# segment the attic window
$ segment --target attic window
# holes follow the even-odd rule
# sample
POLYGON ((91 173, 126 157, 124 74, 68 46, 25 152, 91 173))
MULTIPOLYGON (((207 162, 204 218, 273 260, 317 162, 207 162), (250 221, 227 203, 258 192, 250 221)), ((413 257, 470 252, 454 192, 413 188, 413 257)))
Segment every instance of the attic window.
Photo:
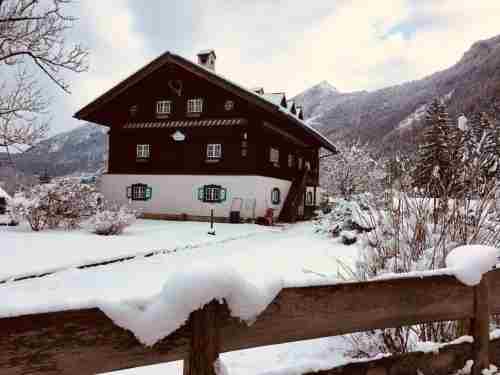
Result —
POLYGON ((156 102, 156 113, 159 115, 171 114, 171 101, 169 100, 162 100, 156 102))
POLYGON ((270 153, 269 155, 270 159, 269 159, 272 164, 276 167, 279 167, 279 149, 270 147, 270 153))
POLYGON ((234 101, 230 100, 226 100, 225 105, 224 107, 226 111, 230 111, 233 110, 234 106, 234 101))
POLYGON ((294 158, 293 154, 288 154, 288 166, 289 168, 293 168, 294 158))
POLYGON ((132 105, 129 110, 131 117, 135 117, 138 112, 138 105, 132 105))
POLYGON ((303 161, 302 157, 299 157, 298 160, 298 169, 301 170, 302 170, 303 162, 303 161))
POLYGON ((192 114, 197 113, 201 113, 203 110, 203 99, 201 98, 196 98, 192 99, 189 99, 187 102, 187 112, 192 114))

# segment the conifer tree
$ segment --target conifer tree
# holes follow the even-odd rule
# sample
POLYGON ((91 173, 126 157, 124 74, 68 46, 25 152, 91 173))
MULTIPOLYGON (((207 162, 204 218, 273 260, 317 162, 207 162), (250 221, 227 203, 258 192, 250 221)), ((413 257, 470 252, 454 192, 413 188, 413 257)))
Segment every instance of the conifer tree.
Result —
POLYGON ((415 186, 434 196, 440 196, 449 180, 450 162, 450 157, 448 148, 450 144, 450 124, 448 115, 444 106, 440 101, 436 99, 430 104, 425 117, 425 127, 421 143, 419 144, 417 158, 417 165, 414 176, 414 182, 415 186))

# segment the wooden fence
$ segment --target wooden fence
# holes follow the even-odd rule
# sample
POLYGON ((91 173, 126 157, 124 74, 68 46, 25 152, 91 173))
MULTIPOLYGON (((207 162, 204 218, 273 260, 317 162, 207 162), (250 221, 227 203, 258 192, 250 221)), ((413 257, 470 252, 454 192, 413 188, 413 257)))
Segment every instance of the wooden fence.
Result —
MULTIPOLYGON (((489 339, 488 322, 491 313, 500 313, 500 270, 493 270, 483 277, 483 281, 476 287, 465 286, 452 276, 431 276, 420 278, 406 278, 312 287, 285 288, 251 326, 230 317, 227 307, 214 302, 191 314, 189 321, 174 333, 151 348, 143 347, 130 332, 115 326, 99 309, 91 309, 41 314, 0 319, 0 375, 32 374, 93 374, 184 359, 184 374, 197 375, 214 374, 213 363, 221 352, 344 334, 372 329, 396 327, 434 321, 472 319, 471 332, 475 339, 470 352, 476 364, 473 373, 479 374, 479 368, 487 366, 489 353, 489 339)), ((489 358, 494 362, 498 362, 496 358, 489 358)))

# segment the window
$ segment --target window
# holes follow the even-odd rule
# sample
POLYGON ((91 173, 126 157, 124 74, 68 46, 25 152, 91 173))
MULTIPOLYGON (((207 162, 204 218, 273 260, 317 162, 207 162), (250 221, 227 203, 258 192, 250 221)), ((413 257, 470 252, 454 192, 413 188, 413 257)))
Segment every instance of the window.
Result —
POLYGON ((198 189, 198 199, 201 201, 211 203, 220 203, 226 201, 227 190, 219 185, 205 185, 198 189))
POLYGON ((220 144, 207 144, 207 159, 210 160, 217 160, 221 158, 222 154, 222 145, 220 144))
POLYGON ((203 99, 201 98, 197 98, 195 99, 189 99, 187 102, 187 112, 190 113, 201 113, 203 109, 203 99))
POLYGON ((274 148, 270 148, 270 162, 274 164, 274 166, 279 167, 279 149, 274 148))
POLYGON ((171 101, 169 100, 162 100, 156 102, 156 113, 159 115, 169 114, 171 113, 172 105, 171 101))
POLYGON ((305 161, 305 167, 307 170, 311 170, 311 165, 309 161, 305 161))
POLYGON ((231 111, 234 107, 234 102, 231 100, 226 100, 225 105, 224 107, 226 111, 231 111))
POLYGON ((130 114, 131 117, 135 117, 137 115, 138 111, 138 105, 132 105, 129 110, 130 114))
POLYGON ((248 154, 248 142, 246 140, 242 140, 241 143, 241 155, 242 157, 246 157, 248 154))
POLYGON ((298 169, 301 170, 302 170, 302 167, 303 161, 302 157, 299 157, 298 160, 298 169))
POLYGON ((289 168, 293 168, 294 161, 294 157, 293 154, 288 154, 288 166, 289 168))
POLYGON ((127 188, 127 198, 132 200, 135 201, 146 201, 151 199, 152 193, 152 188, 145 184, 139 183, 138 184, 134 184, 128 187, 127 188))
POLYGON ((279 204, 280 202, 280 190, 277 188, 273 188, 271 192, 271 203, 275 205, 279 204))
POLYGON ((146 160, 150 158, 150 145, 148 144, 137 144, 136 151, 136 158, 139 160, 146 160))
POLYGON ((313 193, 312 191, 308 191, 306 195, 306 205, 310 206, 314 205, 313 193))

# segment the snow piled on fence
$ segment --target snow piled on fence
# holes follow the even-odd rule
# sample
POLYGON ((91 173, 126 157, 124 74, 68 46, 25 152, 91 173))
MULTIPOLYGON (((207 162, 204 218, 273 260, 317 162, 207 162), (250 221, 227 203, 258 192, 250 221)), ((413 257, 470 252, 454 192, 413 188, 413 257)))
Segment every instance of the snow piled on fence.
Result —
POLYGON ((262 272, 258 279, 249 277, 231 264, 221 264, 217 265, 201 262, 172 274, 165 283, 161 292, 145 304, 118 303, 106 302, 98 303, 98 307, 116 324, 133 332, 139 341, 144 344, 150 346, 178 329, 188 318, 191 312, 201 308, 206 304, 215 299, 221 302, 226 302, 230 310, 232 316, 237 317, 251 324, 277 295, 283 287, 284 283, 282 279, 271 272, 262 272))
POLYGON ((498 253, 497 249, 493 247, 480 245, 468 245, 464 246, 459 246, 451 251, 446 258, 446 266, 452 271, 456 278, 466 285, 471 286, 477 285, 481 280, 483 274, 491 270, 496 265, 498 253))

